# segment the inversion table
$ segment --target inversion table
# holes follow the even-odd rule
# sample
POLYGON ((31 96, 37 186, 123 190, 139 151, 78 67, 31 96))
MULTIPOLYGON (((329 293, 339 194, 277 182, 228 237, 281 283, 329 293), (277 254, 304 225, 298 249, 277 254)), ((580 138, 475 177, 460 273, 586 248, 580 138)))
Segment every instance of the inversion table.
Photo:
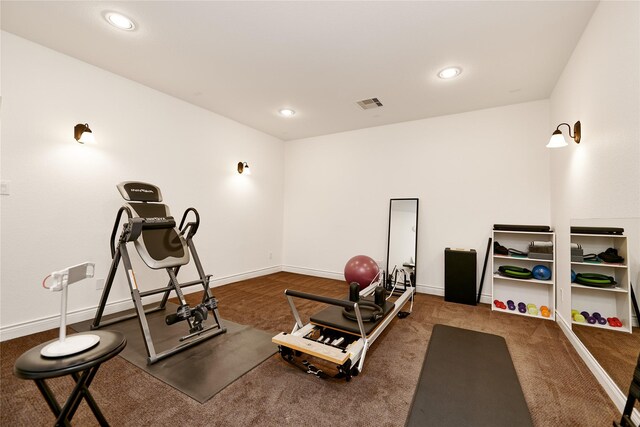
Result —
POLYGON ((178 228, 170 212, 168 206, 162 203, 162 194, 157 186, 143 182, 127 181, 116 185, 120 193, 127 202, 118 211, 111 237, 111 247, 112 261, 98 308, 90 329, 96 329, 137 316, 148 355, 147 362, 151 364, 210 338, 226 332, 218 313, 217 301, 210 292, 209 284, 211 276, 205 274, 193 242, 193 237, 197 232, 200 221, 198 212, 193 208, 188 208, 184 213, 178 228), (180 338, 178 344, 167 350, 156 352, 145 314, 165 309, 167 301, 173 290, 180 302, 177 312, 167 315, 165 320, 168 325, 184 320, 188 325, 188 333, 180 338), (119 263, 123 263, 133 302, 135 309, 135 313, 103 321, 103 315, 119 263), (151 269, 165 269, 169 277, 168 285, 160 288, 144 291, 139 289, 129 255, 127 245, 129 241, 133 243, 143 262, 151 269), (190 307, 185 300, 182 289, 194 285, 201 285, 204 291, 201 303, 194 307, 190 307), (199 278, 185 283, 179 283, 177 276, 181 267, 190 263, 190 253, 199 278), (145 311, 142 302, 142 298, 163 293, 160 304, 145 311), (116 244, 116 235, 123 213, 127 214, 128 220, 123 224, 121 233, 116 244), (208 312, 212 313, 213 325, 205 326, 205 321, 208 317, 208 312), (195 221, 184 223, 189 213, 195 215, 195 221))

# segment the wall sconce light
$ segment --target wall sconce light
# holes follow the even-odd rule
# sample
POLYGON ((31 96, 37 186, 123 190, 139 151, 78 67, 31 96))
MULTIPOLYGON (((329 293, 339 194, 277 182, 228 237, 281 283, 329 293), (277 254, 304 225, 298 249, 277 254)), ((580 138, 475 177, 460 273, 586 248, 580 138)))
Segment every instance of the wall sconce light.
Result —
POLYGON ((94 143, 95 139, 91 130, 86 122, 85 124, 77 124, 74 128, 74 136, 75 140, 82 144, 87 143, 94 143))
POLYGON ((248 166, 247 162, 238 162, 237 166, 237 170, 239 174, 243 174, 250 175, 251 173, 249 165, 248 166))
POLYGON ((571 135, 571 129, 570 125, 566 123, 562 123, 558 125, 556 129, 553 133, 548 144, 545 146, 548 148, 560 148, 568 145, 562 133, 559 128, 565 124, 569 129, 569 136, 574 139, 574 141, 579 145, 581 138, 581 124, 579 120, 574 124, 573 131, 574 135, 571 135))

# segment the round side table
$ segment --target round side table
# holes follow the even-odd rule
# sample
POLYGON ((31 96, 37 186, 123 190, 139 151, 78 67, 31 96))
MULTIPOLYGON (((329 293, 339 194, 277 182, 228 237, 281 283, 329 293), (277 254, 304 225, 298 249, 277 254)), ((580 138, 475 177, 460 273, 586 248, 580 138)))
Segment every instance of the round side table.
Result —
POLYGON ((19 378, 33 380, 42 394, 53 413, 57 417, 55 425, 69 426, 70 422, 83 398, 84 398, 101 426, 109 426, 88 389, 101 364, 119 354, 126 346, 126 338, 121 332, 96 330, 98 331, 85 332, 100 336, 100 342, 95 346, 80 353, 68 356, 53 358, 42 357, 40 352, 43 347, 57 339, 39 345, 22 354, 16 361, 14 365, 14 374, 19 378), (76 384, 62 409, 44 379, 71 375, 76 384))

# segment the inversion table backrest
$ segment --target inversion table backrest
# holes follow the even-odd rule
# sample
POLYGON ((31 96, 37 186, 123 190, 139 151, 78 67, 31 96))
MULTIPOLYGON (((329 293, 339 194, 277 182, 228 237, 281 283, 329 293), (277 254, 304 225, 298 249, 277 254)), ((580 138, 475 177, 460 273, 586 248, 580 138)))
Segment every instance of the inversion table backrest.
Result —
MULTIPOLYGON (((169 268, 187 264, 190 260, 186 241, 175 226, 168 228, 143 228, 141 236, 135 240, 134 245, 140 256, 147 266, 153 269, 169 268)), ((153 219, 171 218, 168 205, 162 204, 162 197, 160 189, 154 185, 142 182, 126 181, 116 186, 124 199, 128 201, 125 206, 129 208, 134 218, 153 219)))

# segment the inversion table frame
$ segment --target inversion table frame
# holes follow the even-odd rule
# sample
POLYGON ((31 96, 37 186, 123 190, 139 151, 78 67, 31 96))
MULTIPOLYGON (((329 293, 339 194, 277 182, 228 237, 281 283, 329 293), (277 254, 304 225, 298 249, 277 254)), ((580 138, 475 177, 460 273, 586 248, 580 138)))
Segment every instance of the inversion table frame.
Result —
MULTIPOLYGON (((292 333, 281 333, 272 338, 272 342, 278 344, 280 354, 286 360, 293 363, 294 356, 303 353, 310 355, 337 365, 339 377, 343 377, 348 381, 362 372, 366 355, 369 348, 380 335, 408 301, 412 301, 415 291, 415 287, 407 287, 394 302, 394 306, 369 334, 366 333, 360 306, 357 302, 337 299, 290 290, 285 291, 295 322, 292 333), (305 299, 353 310, 357 319, 358 333, 347 332, 330 325, 311 323, 304 325, 296 308, 293 298, 305 299), (352 336, 351 342, 345 346, 338 346, 309 338, 323 328, 332 329, 338 337, 352 336)), ((361 298, 369 296, 373 294, 378 283, 373 283, 359 293, 361 298)), ((323 372, 307 362, 307 372, 319 376, 326 376, 323 372)))
MULTIPOLYGON (((199 226, 199 213, 193 208, 188 208, 184 213, 178 230, 172 216, 160 217, 155 216, 144 218, 135 217, 132 211, 135 207, 131 204, 127 204, 118 211, 111 237, 111 245, 112 261, 98 308, 91 326, 92 330, 137 317, 143 337, 147 353, 147 363, 151 364, 198 344, 205 340, 226 332, 218 313, 217 301, 210 292, 209 283, 211 276, 205 274, 192 239, 199 226), (185 253, 177 262, 167 257, 159 263, 167 272, 170 278, 167 286, 146 291, 139 291, 127 246, 128 242, 138 242, 143 238, 142 234, 144 230, 175 230, 185 253), (166 323, 172 324, 185 319, 189 327, 189 333, 179 339, 180 343, 172 348, 160 352, 156 351, 146 317, 150 313, 164 310, 172 290, 180 301, 179 313, 167 316, 166 323), (120 316, 106 321, 102 319, 107 302, 120 261, 123 263, 135 310, 132 314, 120 316), (204 293, 201 304, 194 308, 188 307, 182 289, 194 285, 202 285, 204 293), (193 259, 199 278, 185 283, 179 283, 177 277, 181 266, 189 262, 189 252, 193 259), (145 310, 141 298, 158 294, 164 294, 158 306, 145 310), (123 213, 127 214, 128 222, 124 223, 116 246, 115 241, 117 231, 123 213), (207 311, 212 311, 214 324, 205 328, 202 322, 207 316, 207 311), (184 223, 190 211, 195 215, 195 222, 184 223)), ((150 192, 157 191, 157 199, 143 198, 137 200, 158 202, 162 200, 159 189, 151 184, 132 182, 118 184, 118 188, 127 201, 132 193, 125 195, 126 188, 136 185, 150 192)), ((139 254, 148 265, 150 261, 144 257, 145 253, 137 246, 139 254)))

